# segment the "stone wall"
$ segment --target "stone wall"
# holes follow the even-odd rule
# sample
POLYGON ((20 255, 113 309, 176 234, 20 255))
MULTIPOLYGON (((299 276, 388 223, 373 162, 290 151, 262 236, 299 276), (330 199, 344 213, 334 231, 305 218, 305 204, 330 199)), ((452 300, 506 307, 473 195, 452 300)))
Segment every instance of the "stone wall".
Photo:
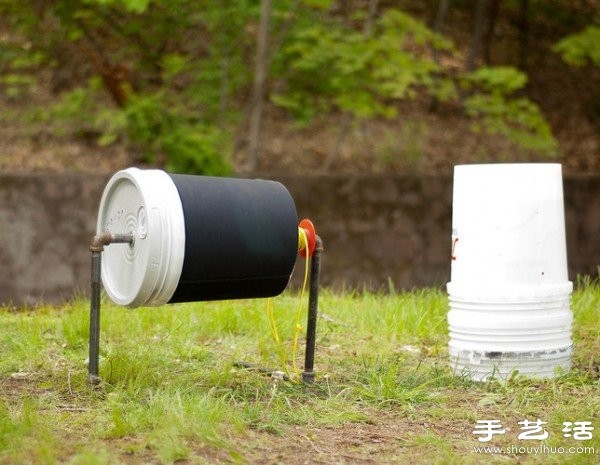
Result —
POLYGON ((391 285, 401 289, 441 284, 448 280, 450 273, 449 249, 451 225, 452 181, 448 178, 435 177, 323 176, 314 178, 279 177, 280 181, 288 187, 297 204, 299 216, 312 218, 325 245, 322 282, 328 285, 377 289, 391 285))
POLYGON ((75 292, 84 291, 89 287, 90 271, 89 243, 95 229, 95 218, 101 193, 107 176, 92 177, 73 175, 47 175, 9 176, 3 175, 0 179, 0 303, 18 305, 35 305, 41 301, 56 302, 72 296, 75 292))
MULTIPOLYGON (((444 284, 450 276, 450 244, 452 179, 443 177, 325 176, 308 177, 286 176, 262 176, 280 181, 287 186, 296 202, 299 216, 312 218, 324 243, 322 284, 335 287, 386 288, 391 284, 398 289, 444 284)), ((90 280, 90 260, 88 245, 94 233, 98 205, 102 190, 109 176, 69 175, 0 176, 0 303, 19 306, 61 301, 79 292, 87 294, 90 280)), ((571 280, 578 274, 596 274, 600 259, 600 177, 565 178, 565 203, 570 273, 571 280)))

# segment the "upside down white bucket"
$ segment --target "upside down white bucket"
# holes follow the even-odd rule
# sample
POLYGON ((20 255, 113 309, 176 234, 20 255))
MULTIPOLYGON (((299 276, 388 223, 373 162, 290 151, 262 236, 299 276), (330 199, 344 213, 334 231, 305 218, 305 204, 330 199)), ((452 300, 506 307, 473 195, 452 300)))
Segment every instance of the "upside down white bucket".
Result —
POLYGON ((450 309, 448 316, 450 335, 449 349, 450 361, 454 371, 480 381, 495 377, 507 378, 515 371, 531 377, 552 377, 561 369, 570 370, 572 353, 570 296, 573 284, 568 280, 561 165, 557 164, 491 164, 455 166, 454 173, 451 280, 447 285, 450 309))

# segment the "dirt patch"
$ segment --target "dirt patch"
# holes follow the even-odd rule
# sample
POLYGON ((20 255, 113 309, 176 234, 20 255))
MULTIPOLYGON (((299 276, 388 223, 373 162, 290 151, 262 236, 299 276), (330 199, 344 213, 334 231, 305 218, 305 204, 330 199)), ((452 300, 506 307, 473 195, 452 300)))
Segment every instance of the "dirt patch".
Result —
POLYGON ((388 419, 385 425, 380 424, 351 423, 335 426, 306 428, 297 426, 289 429, 282 436, 252 433, 248 442, 257 444, 247 451, 245 455, 251 463, 279 464, 284 463, 292 465, 311 464, 329 464, 346 463, 351 464, 388 463, 392 460, 397 461, 409 453, 410 448, 405 445, 408 438, 407 432, 413 426, 403 419, 388 419))
POLYGON ((35 380, 35 375, 31 373, 20 372, 16 372, 0 379, 0 397, 3 401, 10 402, 22 399, 28 397, 36 397, 42 395, 48 391, 40 388, 35 380))
POLYGON ((432 461, 430 455, 415 456, 415 437, 429 431, 441 436, 457 438, 457 443, 470 437, 471 429, 467 422, 443 420, 437 421, 416 421, 407 415, 391 415, 379 411, 370 415, 374 420, 370 422, 350 423, 333 426, 321 426, 311 427, 293 426, 280 435, 252 432, 248 436, 248 445, 243 452, 250 463, 303 465, 308 464, 388 464, 399 463, 428 464, 432 461))

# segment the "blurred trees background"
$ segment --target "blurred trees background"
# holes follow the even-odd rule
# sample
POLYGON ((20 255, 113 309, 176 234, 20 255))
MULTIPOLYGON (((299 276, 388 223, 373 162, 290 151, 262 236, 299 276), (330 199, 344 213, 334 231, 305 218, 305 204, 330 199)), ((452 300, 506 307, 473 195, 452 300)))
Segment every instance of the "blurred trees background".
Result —
MULTIPOLYGON (((54 133, 82 139, 99 148, 120 145, 136 155, 136 161, 163 166, 173 171, 223 175, 237 169, 255 170, 262 165, 265 113, 285 121, 291 132, 333 121, 317 168, 328 170, 342 162, 342 147, 354 133, 372 139, 382 138, 372 127, 404 127, 394 134, 386 131, 383 136, 408 139, 427 129, 419 121, 435 115, 451 126, 453 121, 469 121, 464 128, 472 134, 486 134, 503 141, 522 159, 542 159, 566 156, 556 136, 564 129, 551 93, 561 92, 561 78, 578 83, 597 78, 600 64, 600 9, 595 1, 521 0, 433 0, 420 2, 372 0, 21 0, 0 0, 0 93, 5 102, 23 102, 43 86, 54 96, 46 107, 31 110, 29 123, 42 123, 54 133), (533 78, 538 82, 557 82, 555 86, 532 85, 533 78), (550 60, 553 66, 537 66, 550 60)), ((600 124, 600 96, 597 84, 581 88, 578 119, 586 121, 598 135, 600 124)), ((390 141, 381 159, 418 156, 419 147, 400 149, 390 141)))

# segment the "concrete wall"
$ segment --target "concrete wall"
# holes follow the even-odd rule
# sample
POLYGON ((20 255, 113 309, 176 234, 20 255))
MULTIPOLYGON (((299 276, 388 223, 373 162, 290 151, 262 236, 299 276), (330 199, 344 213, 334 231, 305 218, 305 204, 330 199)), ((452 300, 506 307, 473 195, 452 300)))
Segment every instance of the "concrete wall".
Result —
MULTIPOLYGON (((386 288, 390 282, 399 289, 442 284, 449 280, 452 180, 444 177, 324 176, 311 177, 280 176, 263 176, 283 182, 296 200, 299 216, 313 219, 325 244, 322 279, 323 285, 353 287, 386 288)), ((89 242, 94 233, 99 200, 108 176, 69 175, 0 176, 0 303, 22 306, 46 302, 56 302, 69 298, 76 292, 88 293, 90 269, 89 242)), ((600 176, 565 179, 565 203, 570 273, 571 280, 578 274, 596 274, 600 259, 600 176)))
POLYGON ((93 177, 70 175, 33 175, 29 176, 0 176, 0 303, 18 305, 34 305, 41 301, 56 302, 72 296, 74 292, 88 289, 90 277, 90 262, 88 246, 95 229, 95 218, 101 193, 107 178, 103 176, 93 177))
POLYGON ((450 274, 449 248, 451 225, 452 182, 450 178, 430 177, 391 177, 369 176, 353 177, 330 176, 310 179, 304 178, 279 178, 290 190, 297 204, 299 216, 312 218, 324 242, 326 251, 323 257, 323 282, 328 284, 367 287, 373 289, 387 287, 391 282, 395 287, 404 289, 446 283, 450 274))

